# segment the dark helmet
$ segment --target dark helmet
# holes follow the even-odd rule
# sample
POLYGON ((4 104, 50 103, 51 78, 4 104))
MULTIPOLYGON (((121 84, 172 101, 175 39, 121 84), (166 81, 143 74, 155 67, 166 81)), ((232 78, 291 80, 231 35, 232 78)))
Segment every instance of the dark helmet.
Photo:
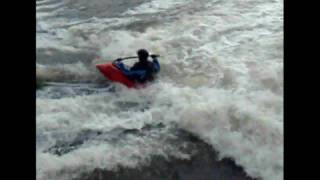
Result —
POLYGON ((137 51, 137 54, 139 58, 139 60, 143 60, 141 61, 146 60, 147 60, 149 56, 149 55, 148 51, 144 49, 141 49, 137 51))

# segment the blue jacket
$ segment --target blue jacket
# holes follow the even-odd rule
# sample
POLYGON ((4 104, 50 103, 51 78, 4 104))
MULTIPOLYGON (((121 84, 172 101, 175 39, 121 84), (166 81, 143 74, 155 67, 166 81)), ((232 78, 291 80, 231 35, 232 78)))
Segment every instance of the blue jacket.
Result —
POLYGON ((135 63, 130 69, 127 67, 121 62, 116 62, 116 65, 123 73, 125 75, 130 79, 131 79, 140 83, 144 83, 148 81, 153 81, 154 79, 154 74, 158 73, 160 70, 160 65, 157 59, 158 58, 153 58, 153 61, 147 61, 147 63, 143 63, 139 62, 135 63))

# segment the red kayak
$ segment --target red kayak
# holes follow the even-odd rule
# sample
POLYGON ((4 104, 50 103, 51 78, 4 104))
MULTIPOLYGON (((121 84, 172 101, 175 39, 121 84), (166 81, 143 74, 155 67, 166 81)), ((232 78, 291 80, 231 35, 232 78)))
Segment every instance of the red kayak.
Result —
POLYGON ((125 85, 129 88, 137 88, 139 87, 136 83, 125 76, 116 66, 111 63, 108 63, 104 64, 100 64, 96 65, 97 69, 107 78, 111 81, 113 82, 117 82, 125 85))

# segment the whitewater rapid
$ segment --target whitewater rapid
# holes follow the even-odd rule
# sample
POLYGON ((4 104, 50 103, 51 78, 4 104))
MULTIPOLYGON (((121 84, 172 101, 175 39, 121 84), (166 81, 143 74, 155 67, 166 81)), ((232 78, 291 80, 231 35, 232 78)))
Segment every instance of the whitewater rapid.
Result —
POLYGON ((174 125, 195 135, 218 151, 221 158, 229 157, 242 167, 249 176, 266 180, 283 180, 283 2, 276 0, 237 0, 231 1, 209 0, 161 0, 109 1, 97 0, 91 1, 77 0, 44 0, 37 3, 37 78, 52 82, 73 83, 82 83, 81 87, 85 89, 91 88, 93 93, 76 93, 75 88, 67 85, 60 87, 48 87, 37 91, 36 108, 37 150, 37 179, 70 179, 76 177, 82 172, 90 171, 98 167, 113 170, 119 165, 137 167, 148 162, 151 156, 156 155, 188 159, 189 155, 182 151, 168 140, 174 136, 170 131, 174 125), (113 90, 109 91, 109 83, 95 68, 95 64, 110 61, 119 57, 133 56, 138 48, 145 48, 153 53, 160 54, 161 71, 155 83, 144 89, 136 90, 129 90, 118 84, 114 85, 113 90), (100 131, 103 135, 87 140, 69 152, 59 155, 53 153, 48 150, 58 143, 71 141, 84 131, 100 131), (151 130, 146 136, 131 135, 123 137, 119 133, 129 129, 141 129, 148 125, 154 125, 159 123, 165 124, 165 128, 151 130))

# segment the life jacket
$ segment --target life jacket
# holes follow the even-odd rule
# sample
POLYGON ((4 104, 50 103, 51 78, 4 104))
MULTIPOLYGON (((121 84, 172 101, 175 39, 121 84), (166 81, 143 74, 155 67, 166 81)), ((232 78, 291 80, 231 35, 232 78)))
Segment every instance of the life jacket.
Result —
POLYGON ((153 81, 154 79, 154 75, 155 71, 154 70, 153 63, 149 61, 145 61, 147 62, 139 62, 135 63, 131 69, 129 70, 133 71, 142 70, 146 71, 146 73, 143 77, 135 78, 135 80, 139 83, 144 83, 148 81, 153 81))

